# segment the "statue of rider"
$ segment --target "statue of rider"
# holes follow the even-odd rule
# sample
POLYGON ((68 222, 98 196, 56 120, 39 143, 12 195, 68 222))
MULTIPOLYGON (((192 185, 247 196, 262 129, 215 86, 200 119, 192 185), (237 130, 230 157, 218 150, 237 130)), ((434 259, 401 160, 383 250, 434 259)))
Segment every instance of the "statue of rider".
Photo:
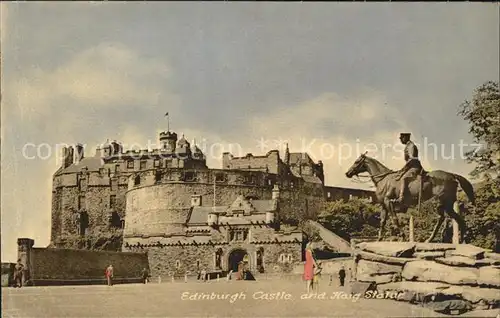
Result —
POLYGON ((400 139, 401 143, 405 145, 404 153, 405 165, 400 171, 396 179, 397 180, 401 180, 401 185, 400 192, 398 198, 393 201, 399 204, 405 202, 405 196, 409 182, 413 180, 419 175, 421 174, 423 169, 420 161, 418 158, 418 150, 415 144, 410 140, 411 134, 409 133, 400 133, 400 139))

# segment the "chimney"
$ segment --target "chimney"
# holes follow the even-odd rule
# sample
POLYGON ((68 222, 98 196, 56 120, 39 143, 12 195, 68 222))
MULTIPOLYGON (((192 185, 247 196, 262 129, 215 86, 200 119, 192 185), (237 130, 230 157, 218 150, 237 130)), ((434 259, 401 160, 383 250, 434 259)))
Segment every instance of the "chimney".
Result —
POLYGON ((68 146, 68 150, 65 163, 66 167, 68 167, 72 165, 74 161, 74 149, 71 145, 69 148, 68 146))
POLYGON ((79 144, 75 145, 75 164, 79 164, 79 163, 84 157, 84 148, 82 144, 79 144))
POLYGON ((63 169, 67 168, 68 166, 68 158, 69 152, 67 147, 63 147, 61 150, 61 158, 62 164, 61 164, 63 169))

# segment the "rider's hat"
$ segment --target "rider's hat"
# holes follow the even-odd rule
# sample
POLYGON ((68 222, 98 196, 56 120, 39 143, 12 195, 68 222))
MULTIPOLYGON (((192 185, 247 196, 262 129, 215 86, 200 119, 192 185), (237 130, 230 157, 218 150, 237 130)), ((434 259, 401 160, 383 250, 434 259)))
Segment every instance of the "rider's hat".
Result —
POLYGON ((410 138, 411 134, 412 133, 400 133, 400 137, 406 137, 410 138))

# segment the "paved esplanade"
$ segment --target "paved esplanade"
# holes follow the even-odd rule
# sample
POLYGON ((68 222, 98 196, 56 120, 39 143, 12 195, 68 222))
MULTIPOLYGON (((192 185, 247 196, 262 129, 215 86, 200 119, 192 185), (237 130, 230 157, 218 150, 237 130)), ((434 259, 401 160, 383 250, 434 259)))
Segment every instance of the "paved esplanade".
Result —
POLYGON ((328 286, 326 281, 320 286, 319 295, 325 291, 325 299, 300 299, 305 290, 305 284, 299 281, 280 281, 275 279, 256 282, 249 281, 191 282, 186 283, 182 282, 142 285, 136 284, 108 286, 77 286, 13 288, 2 288, 2 316, 7 317, 201 317, 213 316, 228 317, 435 317, 442 316, 428 309, 402 302, 387 300, 359 299, 341 299, 347 297, 347 290, 340 287, 328 286))

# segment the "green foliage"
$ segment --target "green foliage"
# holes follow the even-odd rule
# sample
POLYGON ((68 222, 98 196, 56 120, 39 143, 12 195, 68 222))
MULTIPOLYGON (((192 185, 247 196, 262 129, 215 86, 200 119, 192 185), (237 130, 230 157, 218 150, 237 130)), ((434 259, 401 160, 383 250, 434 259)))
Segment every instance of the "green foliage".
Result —
POLYGON ((326 203, 321 213, 318 217, 319 221, 328 229, 345 239, 349 241, 352 236, 376 236, 378 231, 380 210, 376 205, 369 203, 361 199, 355 198, 347 202, 340 200, 326 203))
POLYGON ((500 253, 500 178, 483 181, 476 189, 476 207, 467 206, 464 212, 465 219, 468 229, 468 236, 472 244, 485 248, 491 249, 500 253))
POLYGON ((299 222, 298 226, 306 236, 306 240, 312 242, 316 242, 320 240, 321 239, 319 233, 318 229, 317 229, 309 224, 307 220, 301 220, 303 221, 299 222))
POLYGON ((460 106, 459 115, 469 122, 470 126, 469 131, 473 136, 475 142, 485 145, 480 151, 475 151, 476 149, 466 152, 468 162, 477 164, 471 174, 473 176, 478 176, 484 172, 493 172, 498 175, 500 172, 500 97, 499 82, 488 81, 476 89, 473 94, 472 99, 464 101, 460 106))

